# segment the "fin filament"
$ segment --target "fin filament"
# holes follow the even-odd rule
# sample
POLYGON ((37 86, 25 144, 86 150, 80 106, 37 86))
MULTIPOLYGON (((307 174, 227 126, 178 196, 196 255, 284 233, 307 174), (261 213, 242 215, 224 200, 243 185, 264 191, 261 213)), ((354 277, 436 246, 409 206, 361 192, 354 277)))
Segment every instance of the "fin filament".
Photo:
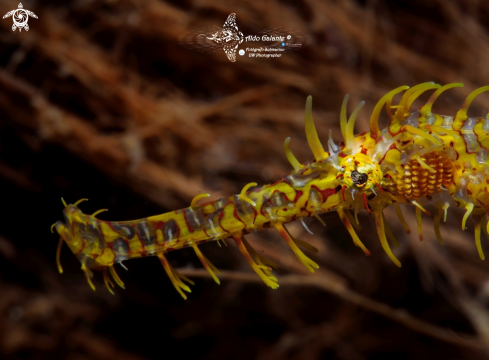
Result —
POLYGON ((478 252, 481 259, 482 260, 486 259, 485 258, 482 248, 481 243, 481 216, 479 215, 473 214, 472 216, 474 220, 475 236, 475 241, 478 252))
POLYGON ((422 159, 419 154, 415 154, 412 158, 417 160, 420 165, 424 168, 431 172, 432 173, 436 173, 436 170, 434 169, 430 166, 425 163, 422 159))
POLYGON ((94 217, 99 214, 103 212, 109 211, 107 210, 109 209, 101 209, 97 211, 92 214, 91 216, 94 217))
POLYGON ((466 208, 466 212, 463 218, 462 223, 462 230, 465 230, 466 228, 466 220, 467 220, 469 215, 472 213, 474 206, 474 204, 470 202, 466 205, 465 210, 466 208))
POLYGON ((415 211, 416 211, 416 216, 418 232, 420 241, 424 240, 423 239, 422 232, 422 214, 421 209, 417 207, 415 211))
POLYGON ((289 145, 290 141, 290 137, 288 137, 285 139, 284 146, 284 150, 287 158, 289 162, 295 170, 298 170, 304 167, 296 158, 291 151, 289 145))
POLYGON ((341 132, 345 143, 346 145, 346 130, 348 121, 347 120, 347 105, 349 98, 349 94, 346 94, 343 100, 340 113, 340 122, 341 132))
POLYGON ((60 256, 61 250, 63 243, 63 239, 64 238, 60 237, 57 248, 56 255, 56 261, 59 273, 62 274, 63 272, 63 270, 60 261, 60 256))
POLYGON ((272 225, 279 231, 279 232, 282 237, 287 243, 299 260, 310 272, 314 273, 314 268, 318 269, 319 267, 316 263, 309 258, 299 249, 294 241, 288 232, 281 223, 276 223, 272 225))
POLYGON ((108 266, 109 270, 109 272, 112 277, 116 283, 118 285, 123 289, 125 289, 124 283, 122 281, 119 277, 114 267, 112 266, 108 266))
POLYGON ((403 125, 401 129, 402 132, 408 132, 412 134, 421 136, 422 137, 436 145, 442 145, 441 141, 424 131, 418 128, 414 127, 410 125, 403 125))
POLYGON ((87 201, 89 200, 86 198, 82 198, 84 199, 81 199, 76 202, 74 202, 76 203, 72 205, 77 206, 82 202, 87 201))
POLYGON ((211 264, 208 260, 202 253, 198 247, 195 243, 192 243, 191 245, 202 264, 217 284, 221 284, 215 273, 220 274, 220 272, 215 266, 211 264))
POLYGON ((435 234, 440 244, 444 245, 444 241, 441 235, 440 230, 440 219, 441 221, 443 207, 437 205, 435 209, 434 226, 435 234))
POLYGON ((403 215, 400 207, 398 203, 396 202, 395 201, 394 205, 396 213, 407 234, 410 234, 411 232, 409 227, 403 215))
POLYGON ((198 201, 203 198, 209 197, 212 196, 208 193, 203 193, 195 196, 192 200, 190 206, 192 208, 196 206, 198 201))
POLYGON ((112 288, 116 287, 115 286, 111 280, 108 273, 107 267, 103 267, 103 276, 105 285, 109 292, 113 295, 115 295, 115 294, 112 289, 112 288))
POLYGON ((443 86, 433 93, 430 97, 425 105, 421 107, 420 112, 421 117, 426 117, 427 114, 431 112, 432 106, 441 93, 449 89, 456 87, 461 87, 465 86, 461 83, 452 83, 443 86))
POLYGON ((177 272, 170 264, 163 253, 158 253, 157 255, 161 262, 174 287, 185 301, 188 297, 183 293, 182 289, 190 293, 191 291, 189 287, 182 281, 182 279, 190 283, 194 283, 182 275, 177 272))
POLYGON ((253 182, 251 182, 244 186, 241 192, 238 196, 241 200, 245 201, 254 207, 256 206, 256 204, 252 199, 248 197, 246 193, 249 188, 255 186, 257 186, 257 183, 253 182))
POLYGON ((240 235, 234 235, 233 237, 240 251, 246 260, 252 268, 257 274, 263 280, 265 284, 273 289, 277 289, 279 286, 277 282, 277 278, 275 276, 271 275, 270 270, 261 264, 259 265, 257 264, 249 253, 243 241, 241 241, 245 238, 240 235))
POLYGON ((366 255, 370 255, 370 252, 361 241, 355 231, 351 223, 346 214, 349 211, 339 207, 337 209, 338 214, 351 236, 354 244, 362 249, 366 255))
POLYGON ((316 160, 317 161, 328 158, 328 154, 324 150, 322 145, 320 141, 315 127, 312 116, 312 96, 308 96, 306 103, 305 116, 305 128, 307 141, 316 160))
POLYGON ((391 91, 382 97, 376 105, 371 115, 370 120, 370 130, 372 138, 376 138, 380 135, 380 131, 378 125, 379 118, 380 112, 382 108, 387 101, 391 102, 393 97, 397 94, 405 90, 409 89, 409 86, 401 86, 391 91))
POLYGON ((354 143, 354 126, 358 113, 361 109, 365 103, 365 101, 363 101, 359 103, 359 104, 355 109, 351 115, 348 122, 346 129, 346 137, 345 141, 347 150, 348 149, 353 149, 354 143))
POLYGON ((381 209, 374 209, 373 211, 375 218, 375 222, 379 238, 380 238, 381 244, 384 250, 387 254, 389 258, 393 261, 396 266, 401 267, 401 263, 399 261, 394 255, 391 250, 387 241, 384 227, 384 223, 382 211, 381 209))
POLYGON ((464 122, 468 117, 467 116, 467 112, 472 102, 475 98, 477 96, 484 92, 489 91, 489 86, 485 86, 477 89, 468 95, 468 96, 464 101, 462 105, 462 107, 457 113, 453 121, 453 125, 452 126, 453 130, 459 130, 461 129, 464 122))

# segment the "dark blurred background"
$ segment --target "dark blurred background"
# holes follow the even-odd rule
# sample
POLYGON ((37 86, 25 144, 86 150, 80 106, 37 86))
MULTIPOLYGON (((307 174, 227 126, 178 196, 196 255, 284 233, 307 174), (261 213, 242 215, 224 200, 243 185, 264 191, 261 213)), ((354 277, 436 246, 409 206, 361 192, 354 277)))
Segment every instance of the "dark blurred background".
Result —
MULTIPOLYGON (((413 233, 407 235, 387 208, 386 216, 401 245, 394 252, 404 265, 398 269, 384 254, 367 213, 359 216, 365 232, 360 236, 373 255, 367 258, 354 244, 335 213, 322 215, 326 228, 313 218, 306 222, 315 235, 309 235, 298 222, 287 225, 292 234, 316 246, 320 253, 309 255, 321 265, 316 274, 307 273, 274 231, 268 230, 248 236, 254 247, 281 265, 278 291, 267 288, 248 266, 233 243, 220 248, 215 241, 201 247, 204 253, 223 273, 220 287, 208 277, 191 249, 169 253, 170 263, 197 282, 184 302, 172 286, 157 258, 145 258, 126 262, 129 271, 116 267, 127 288, 112 295, 104 288, 101 273, 95 273, 96 293, 89 288, 76 258, 64 246, 61 258, 64 274, 57 273, 55 255, 58 236, 48 231, 51 224, 62 218, 61 196, 71 203, 85 197, 91 200, 80 206, 87 214, 106 207, 109 211, 98 216, 106 220, 131 220, 186 207, 198 192, 210 192, 213 199, 237 193, 246 183, 271 184, 291 170, 283 152, 283 140, 290 135, 292 150, 301 162, 312 158, 302 126, 306 95, 312 94, 316 127, 325 145, 331 128, 336 142, 340 141, 339 112, 344 94, 350 93, 350 111, 362 100, 367 101, 356 125, 357 133, 368 130, 369 114, 381 96, 395 87, 429 81, 441 83, 462 82, 466 88, 447 91, 434 105, 434 111, 453 116, 472 89, 489 84, 489 2, 480 0, 448 1, 321 1, 108 0, 23 1, 22 5, 40 18, 29 20, 30 31, 12 31, 12 17, 0 21, 0 358, 5 359, 342 359, 485 359, 489 352, 489 265, 478 258, 471 221, 465 232, 460 227, 463 212, 452 210, 441 230, 447 245, 439 246, 433 233, 433 217, 423 219, 424 242, 419 241, 412 209, 403 209, 413 233), (240 57, 232 64, 221 51, 211 54, 194 51, 178 44, 182 36, 203 27, 221 27, 230 13, 236 13, 239 30, 249 36, 271 26, 285 27, 309 35, 309 45, 274 59, 240 57)), ((489 103, 487 94, 475 99, 470 116, 485 116, 489 103)), ((1 1, 0 15, 17 8, 17 1, 1 1)), ((483 249, 489 254, 488 240, 483 238, 483 249)), ((430 95, 424 94, 416 107, 430 95)))

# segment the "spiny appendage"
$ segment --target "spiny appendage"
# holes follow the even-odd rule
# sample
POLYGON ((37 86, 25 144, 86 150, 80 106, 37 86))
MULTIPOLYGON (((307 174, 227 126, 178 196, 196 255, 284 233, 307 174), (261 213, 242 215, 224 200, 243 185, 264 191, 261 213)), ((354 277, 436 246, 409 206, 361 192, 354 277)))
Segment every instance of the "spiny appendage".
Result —
MULTIPOLYGON (((97 290, 91 279, 93 278, 93 273, 87 266, 83 261, 81 268, 85 275, 87 281, 92 290, 97 290)), ((59 273, 64 273, 61 265, 60 260, 61 249, 64 241, 63 237, 60 237, 57 248, 56 253, 56 261, 59 273)), ((111 294, 115 293, 111 290, 114 286, 113 282, 112 282, 105 266, 102 270, 103 272, 104 282, 107 288, 111 294)), ((124 289, 124 284, 119 277, 116 272, 113 266, 109 266, 109 271, 112 276, 114 280, 120 287, 124 289)), ((108 209, 100 209, 92 214, 93 218, 94 217, 104 211, 108 211, 108 209)), ((88 201, 88 199, 84 198, 74 203, 73 206, 78 206, 81 202, 88 201)), ((62 203, 65 209, 68 205, 63 198, 61 198, 62 203)), ((56 223, 51 226, 51 232, 53 232, 53 229, 56 223)))
POLYGON ((187 297, 182 289, 190 293, 191 292, 190 288, 183 282, 185 281, 192 285, 196 284, 191 280, 176 271, 171 265, 166 258, 165 254, 161 252, 157 254, 157 255, 161 262, 166 272, 175 288, 186 301, 187 297))
MULTIPOLYGON (((393 261, 396 266, 401 267, 401 263, 399 261, 394 255, 391 250, 387 241, 386 234, 385 222, 383 214, 383 208, 379 206, 374 206, 372 210, 375 220, 375 224, 381 244, 384 250, 387 254, 389 258, 393 261)), ((392 234, 393 237, 389 236, 394 245, 397 245, 397 241, 392 234)), ((390 228, 389 230, 388 232, 390 232, 390 228)))
POLYGON ((440 192, 442 186, 447 187, 452 183, 454 169, 453 165, 449 157, 444 153, 437 151, 433 151, 424 155, 412 157, 404 166, 404 172, 396 175, 393 180, 395 182, 390 182, 387 186, 390 193, 410 199, 418 199, 422 197, 432 196, 436 192, 440 192))
POLYGON ((276 228, 281 236, 286 242, 299 260, 310 272, 314 272, 314 268, 317 269, 319 268, 318 264, 309 258, 299 249, 298 245, 304 247, 304 243, 308 245, 308 247, 313 247, 305 242, 293 239, 286 229, 282 223, 272 223, 271 225, 276 228))
POLYGON ((271 267, 277 267, 277 265, 269 260, 258 254, 249 244, 241 234, 233 235, 233 239, 234 239, 241 253, 246 260, 259 277, 263 280, 265 284, 273 289, 275 289, 279 287, 276 277, 271 274, 271 267), (251 252, 255 258, 255 260, 250 253, 251 252))
POLYGON ((338 207, 337 210, 339 216, 345 226, 350 234, 353 240, 354 244, 362 249, 366 255, 370 255, 370 251, 366 248, 359 238, 357 234, 356 234, 352 224, 356 224, 356 221, 352 221, 353 218, 347 209, 343 209, 342 207, 338 207))

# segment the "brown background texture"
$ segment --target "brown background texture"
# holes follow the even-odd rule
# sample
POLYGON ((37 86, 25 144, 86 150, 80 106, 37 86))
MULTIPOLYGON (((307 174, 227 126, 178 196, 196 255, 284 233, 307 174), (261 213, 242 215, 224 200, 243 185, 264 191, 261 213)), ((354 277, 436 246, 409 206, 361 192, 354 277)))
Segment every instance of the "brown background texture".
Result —
MULTIPOLYGON (((198 192, 211 192, 212 199, 237 193, 248 182, 273 183, 291 170, 283 152, 283 140, 290 135, 292 150, 301 162, 311 158, 302 123, 306 96, 312 94, 314 117, 320 137, 325 145, 331 128, 336 142, 340 141, 339 112, 344 94, 350 93, 349 112, 362 100, 366 101, 356 125, 356 133, 368 130, 369 115, 379 98, 395 87, 429 81, 440 83, 463 82, 465 87, 442 94, 433 111, 453 116, 472 89, 489 84, 489 2, 480 0, 322 1, 105 0, 29 1, 22 4, 40 18, 29 18, 30 31, 12 31, 12 18, 0 20, 0 358, 5 359, 287 359, 489 359, 489 264, 479 259, 473 239, 473 224, 461 231, 462 211, 449 210, 449 220, 441 229, 447 245, 439 245, 433 233, 433 218, 423 218, 424 242, 419 241, 412 207, 403 210, 413 232, 407 236, 388 208, 385 213, 401 245, 394 252, 404 265, 398 269, 384 254, 367 213, 361 212, 360 220, 366 231, 360 236, 373 255, 365 258, 334 213, 322 215, 326 228, 313 218, 305 220, 314 235, 308 234, 298 222, 287 225, 291 233, 319 248, 319 253, 311 256, 321 267, 314 275, 303 268, 275 231, 268 230, 248 236, 253 246, 281 265, 278 291, 267 288, 249 267, 232 242, 220 248, 215 241, 201 247, 204 253, 223 273, 220 287, 208 277, 190 248, 167 255, 174 266, 197 282, 185 302, 173 288, 157 257, 126 261, 129 271, 117 268, 127 288, 112 295, 104 288, 101 273, 95 273, 96 293, 88 287, 77 260, 65 246, 61 258, 65 274, 57 274, 55 255, 58 236, 49 231, 50 224, 62 219, 60 196, 72 203, 81 198, 91 199, 80 206, 87 214, 106 207, 110 211, 99 216, 103 220, 132 220, 186 207, 198 192), (310 35, 309 45, 274 59, 240 57, 232 64, 222 51, 211 55, 180 46, 179 37, 198 28, 221 25, 234 11, 239 29, 247 36, 270 26, 287 27, 310 35)), ((487 94, 477 97, 468 115, 485 116, 489 102, 487 94)), ((17 8, 17 1, 0 1, 0 15, 17 8)), ((414 106, 419 106, 430 96, 426 93, 414 106)), ((489 242, 483 238, 483 249, 489 254, 489 242)))

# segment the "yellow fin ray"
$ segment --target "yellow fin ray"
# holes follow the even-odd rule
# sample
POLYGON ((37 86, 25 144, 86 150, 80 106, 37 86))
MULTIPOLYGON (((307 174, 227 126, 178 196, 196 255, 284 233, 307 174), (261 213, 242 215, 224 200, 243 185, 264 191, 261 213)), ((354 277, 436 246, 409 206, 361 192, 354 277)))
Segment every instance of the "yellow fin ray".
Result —
POLYGON ((432 106, 441 93, 442 93, 447 90, 456 87, 461 87, 465 86, 461 83, 451 83, 443 86, 433 93, 430 97, 425 105, 421 107, 420 111, 420 115, 425 118, 427 114, 431 113, 432 106))
POLYGON ((486 86, 478 88, 471 93, 468 96, 464 101, 461 108, 457 113, 453 121, 453 125, 452 126, 453 130, 459 130, 461 129, 464 122, 468 117, 467 114, 468 109, 475 98, 477 96, 484 92, 489 91, 489 86, 486 86))
POLYGON ((474 225, 475 241, 478 252, 481 259, 482 260, 486 259, 485 258, 482 248, 481 243, 481 216, 479 215, 473 214, 472 216, 474 220, 474 225))
POLYGON ((284 150, 287 158, 289 162, 295 170, 298 170, 304 167, 295 157, 290 149, 289 145, 290 141, 290 137, 287 137, 284 143, 284 150))
POLYGON ((178 275, 179 275, 172 267, 166 258, 164 254, 165 253, 158 253, 157 255, 173 285, 185 301, 188 297, 183 293, 182 289, 188 292, 191 292, 190 288, 185 284, 181 280, 178 275))
POLYGON ((203 193, 196 195, 192 200, 190 206, 191 208, 196 206, 198 201, 203 198, 209 197, 212 196, 208 193, 203 193))
POLYGON ((90 216, 95 217, 96 217, 96 215, 100 214, 100 213, 108 211, 108 209, 101 209, 95 212, 90 216))
POLYGON ((396 202, 395 201, 394 205, 396 213, 399 219, 407 234, 410 234, 411 232, 409 227, 403 215, 400 207, 398 203, 396 202))
POLYGON ((396 266, 401 267, 401 263, 399 261, 392 252, 387 241, 384 226, 383 214, 381 209, 375 209, 372 211, 374 214, 376 227, 381 244, 384 250, 387 254, 389 258, 393 261, 396 266))
POLYGON ((245 201, 254 207, 256 206, 256 204, 252 199, 248 197, 246 193, 247 191, 250 187, 257 186, 257 183, 255 182, 251 182, 244 186, 241 192, 238 196, 238 198, 244 201, 245 201))
POLYGON ((420 208, 418 207, 416 207, 416 214, 417 226, 419 237, 419 238, 422 242, 423 239, 422 230, 422 213, 420 208))
POLYGON ((423 161, 419 154, 415 154, 412 158, 417 160, 420 165, 424 168, 431 172, 432 173, 436 173, 436 170, 434 169, 423 161))
MULTIPOLYGON (((248 242, 245 237, 241 237, 241 239, 248 252, 255 258, 257 263, 261 265, 265 265, 275 269, 280 271, 280 269, 279 265, 274 262, 256 251, 248 242)), ((270 271, 267 275, 271 275, 270 271)))
POLYGON ((435 209, 434 224, 434 228, 435 234, 439 243, 443 245, 444 243, 444 241, 441 235, 440 230, 440 222, 441 220, 443 207, 437 205, 435 209))
POLYGON ((81 203, 81 202, 88 201, 88 199, 86 198, 84 198, 79 200, 72 205, 77 206, 81 203))
POLYGON ((386 102, 391 102, 393 97, 397 94, 405 90, 409 89, 409 86, 401 86, 391 91, 382 97, 376 105, 371 115, 370 120, 370 128, 371 136, 375 138, 379 136, 380 132, 378 124, 380 113, 382 108, 386 102))
POLYGON ((61 250, 63 243, 63 239, 64 238, 60 237, 57 248, 56 255, 56 261, 59 273, 62 274, 63 272, 63 270, 60 261, 60 256, 61 250))
POLYGON ((417 135, 422 137, 436 145, 442 145, 441 141, 429 134, 425 131, 410 125, 403 125, 401 129, 402 132, 408 132, 414 135, 417 135))
POLYGON ((118 286, 119 285, 122 289, 126 289, 125 288, 124 284, 118 275, 113 265, 108 267, 110 274, 118 286))
POLYGON ((116 287, 115 286, 111 280, 108 273, 107 267, 103 267, 103 277, 105 285, 109 292, 113 295, 115 295, 115 294, 112 289, 112 288, 116 287))
POLYGON ((387 222, 385 220, 385 216, 384 219, 384 226, 387 237, 390 241, 394 247, 399 247, 399 243, 392 232, 387 222))
POLYGON ((233 237, 240 251, 246 260, 259 277, 263 280, 265 284, 273 289, 277 289, 279 286, 276 277, 272 276, 269 270, 263 268, 263 265, 258 265, 248 251, 242 240, 244 238, 240 235, 234 235, 233 237))
POLYGON ((316 160, 317 161, 322 160, 328 158, 328 154, 324 150, 322 145, 320 141, 315 127, 312 116, 312 96, 308 96, 306 103, 305 116, 305 129, 307 141, 316 160))
POLYGON ((366 255, 370 255, 370 252, 361 241, 355 231, 351 223, 346 214, 347 211, 340 207, 338 207, 337 210, 339 216, 345 226, 350 234, 353 240, 353 243, 357 246, 361 248, 362 250, 366 255))
POLYGON ((431 90, 438 89, 442 86, 438 84, 433 84, 431 85, 427 85, 423 87, 422 87, 412 94, 407 100, 405 111, 405 115, 409 114, 410 108, 413 102, 423 93, 428 90, 431 90))
POLYGON ((353 149, 354 143, 354 126, 358 113, 361 109, 365 103, 365 101, 363 101, 359 103, 359 104, 355 109, 351 115, 348 122, 346 129, 346 138, 345 140, 347 149, 353 149))
POLYGON ((349 95, 347 94, 346 94, 343 100, 340 113, 340 122, 341 132, 345 143, 346 145, 346 130, 348 121, 347 120, 347 104, 349 99, 349 95))
POLYGON ((198 247, 195 243, 192 243, 191 245, 202 264, 217 284, 220 284, 220 282, 216 275, 215 270, 217 270, 217 273, 220 273, 214 265, 212 265, 202 253, 198 247))
POLYGON ((357 231, 360 233, 363 233, 363 229, 360 225, 357 217, 355 219, 348 209, 344 209, 344 212, 349 221, 355 229, 357 231))
POLYGON ((314 268, 319 268, 318 264, 309 258, 299 249, 294 241, 288 232, 285 228, 281 223, 276 223, 272 225, 279 231, 279 232, 282 237, 286 242, 299 260, 310 272, 314 272, 314 268))
POLYGON ((466 212, 462 220, 462 230, 465 230, 466 228, 466 222, 468 218, 468 216, 472 213, 474 206, 475 205, 471 202, 470 202, 465 206, 466 212))
POLYGON ((93 291, 96 291, 96 289, 92 281, 91 280, 92 275, 93 277, 93 273, 87 268, 85 264, 82 264, 82 270, 84 271, 86 279, 89 285, 93 291))
POLYGON ((401 99, 397 108, 397 110, 394 116, 394 119, 397 123, 401 123, 404 119, 406 115, 409 111, 409 108, 407 108, 407 105, 410 98, 417 92, 422 89, 426 87, 433 86, 435 82, 425 82, 427 83, 422 83, 414 86, 407 90, 403 95, 401 99))

